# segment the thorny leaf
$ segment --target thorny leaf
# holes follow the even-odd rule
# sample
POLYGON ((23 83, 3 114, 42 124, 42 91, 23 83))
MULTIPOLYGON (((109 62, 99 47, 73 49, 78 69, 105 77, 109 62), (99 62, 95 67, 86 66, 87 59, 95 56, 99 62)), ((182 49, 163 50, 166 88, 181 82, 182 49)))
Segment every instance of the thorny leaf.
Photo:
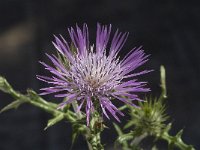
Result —
POLYGON ((59 115, 53 118, 48 121, 47 125, 44 130, 45 130, 50 127, 54 125, 64 119, 64 115, 62 114, 59 115))
POLYGON ((4 112, 11 109, 17 109, 21 104, 25 103, 25 102, 21 100, 17 100, 15 101, 14 101, 6 106, 2 109, 1 109, 0 113, 4 112))

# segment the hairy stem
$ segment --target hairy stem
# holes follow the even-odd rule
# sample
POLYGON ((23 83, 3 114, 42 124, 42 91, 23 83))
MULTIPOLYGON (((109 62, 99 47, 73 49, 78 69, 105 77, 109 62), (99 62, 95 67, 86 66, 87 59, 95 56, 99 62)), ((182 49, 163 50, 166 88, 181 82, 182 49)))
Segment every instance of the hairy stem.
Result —
POLYGON ((88 144, 88 147, 92 149, 90 150, 104 150, 104 149, 101 143, 100 133, 95 133, 97 134, 92 134, 92 136, 91 136, 86 139, 88 144))
MULTIPOLYGON (((78 115, 75 110, 72 112, 71 110, 67 109, 67 111, 62 110, 58 110, 58 105, 54 103, 48 102, 39 96, 38 94, 31 90, 27 90, 27 94, 22 94, 19 92, 15 91, 12 87, 7 81, 6 79, 0 76, 0 90, 11 95, 13 97, 14 101, 15 102, 13 102, 2 109, 1 112, 14 108, 16 108, 22 104, 25 103, 29 103, 29 104, 37 107, 53 115, 55 117, 54 118, 50 120, 50 121, 45 129, 64 119, 68 121, 73 125, 74 125, 78 124, 79 128, 79 132, 84 136, 87 142, 89 150, 102 150, 104 149, 101 143, 100 133, 102 132, 102 129, 100 129, 95 125, 97 120, 99 120, 99 116, 94 118, 93 121, 94 119, 92 126, 88 127, 83 123, 79 123, 80 119, 82 119, 83 115, 79 112, 78 111, 78 115)), ((77 103, 73 103, 73 108, 77 109, 77 103)))
POLYGON ((182 140, 181 137, 173 136, 169 135, 168 132, 163 132, 165 133, 161 134, 159 138, 162 139, 166 140, 167 141, 169 145, 173 145, 177 147, 182 150, 195 150, 193 146, 185 144, 182 140))
POLYGON ((74 113, 69 110, 67 111, 69 112, 65 113, 61 111, 56 109, 57 108, 57 104, 51 103, 46 101, 39 96, 34 92, 30 90, 28 90, 28 95, 25 95, 18 92, 13 89, 10 85, 5 79, 0 77, 0 90, 1 90, 6 93, 10 94, 15 100, 21 101, 25 103, 28 103, 37 107, 55 116, 63 115, 65 119, 66 119, 71 122, 76 121, 75 116, 76 115, 71 115, 74 113))

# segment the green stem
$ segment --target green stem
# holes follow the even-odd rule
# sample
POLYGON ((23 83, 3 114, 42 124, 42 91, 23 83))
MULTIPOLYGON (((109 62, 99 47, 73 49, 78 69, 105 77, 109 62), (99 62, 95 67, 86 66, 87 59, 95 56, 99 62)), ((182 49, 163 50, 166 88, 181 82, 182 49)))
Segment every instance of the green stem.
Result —
MULTIPOLYGON (((65 119, 70 122, 71 122, 72 125, 76 125, 79 121, 83 117, 81 113, 78 113, 78 117, 76 113, 69 110, 69 108, 66 112, 63 110, 59 110, 57 109, 58 105, 54 103, 48 102, 41 98, 38 94, 31 90, 27 90, 28 94, 26 95, 20 93, 14 90, 10 84, 8 83, 6 79, 0 76, 0 90, 11 95, 14 99, 14 102, 5 107, 4 108, 2 112, 7 110, 9 109, 16 108, 20 105, 24 103, 28 103, 41 109, 53 115, 56 118, 52 121, 60 121, 64 119, 65 119)), ((95 117, 93 123, 92 127, 88 127, 84 124, 79 124, 79 128, 81 132, 81 133, 85 138, 87 141, 89 150, 102 150, 104 149, 101 143, 100 133, 102 132, 102 128, 101 130, 97 127, 95 126, 96 120, 99 120, 99 116, 97 117, 95 117)), ((77 103, 73 103, 73 108, 76 109, 77 109, 77 103)), ((47 129, 48 125, 45 129, 47 129)))
POLYGON ((97 134, 93 134, 91 135, 86 139, 88 144, 89 149, 94 150, 104 150, 104 149, 101 143, 100 133, 95 133, 97 134))
POLYGON ((20 101, 24 103, 28 103, 37 107, 53 115, 54 116, 59 116, 63 115, 65 119, 71 122, 77 121, 76 120, 76 115, 72 112, 69 109, 66 113, 60 110, 57 110, 57 104, 52 103, 48 102, 43 99, 33 91, 29 90, 27 95, 22 94, 14 90, 10 84, 9 84, 5 78, 1 77, 0 78, 0 90, 11 95, 14 99, 20 101))
POLYGON ((105 126, 103 124, 102 119, 100 115, 97 111, 96 111, 92 113, 89 126, 88 127, 88 133, 87 131, 85 135, 86 139, 86 140, 88 144, 89 149, 92 150, 104 150, 104 148, 102 144, 101 143, 101 133, 103 130, 105 126))
POLYGON ((130 145, 133 146, 138 146, 139 144, 144 138, 148 136, 148 134, 146 132, 142 134, 143 135, 138 136, 135 138, 134 139, 131 143, 130 145))
POLYGON ((71 122, 73 122, 77 120, 73 117, 75 116, 70 115, 73 114, 68 112, 69 113, 63 113, 63 112, 51 107, 49 106, 51 105, 46 104, 48 105, 45 105, 41 103, 34 101, 30 100, 26 101, 30 104, 35 106, 51 114, 55 116, 58 116, 62 114, 65 118, 66 119, 71 122))
POLYGON ((88 140, 86 140, 87 142, 88 148, 89 150, 93 150, 92 146, 88 140))
POLYGON ((193 146, 185 144, 180 137, 172 136, 167 133, 167 132, 163 132, 165 133, 161 134, 159 138, 162 139, 166 140, 170 146, 171 144, 176 146, 177 147, 182 150, 195 150, 193 146))
MULTIPOLYGON (((119 136, 118 139, 118 143, 119 141, 120 138, 119 137, 121 136, 125 135, 124 134, 122 130, 117 124, 113 123, 113 125, 118 135, 119 136)), ((121 140, 120 143, 122 145, 122 149, 125 150, 129 150, 129 148, 127 140, 121 140)), ((129 137, 130 137, 130 136, 129 135, 129 137)), ((132 136, 131 137, 132 139, 132 136)))

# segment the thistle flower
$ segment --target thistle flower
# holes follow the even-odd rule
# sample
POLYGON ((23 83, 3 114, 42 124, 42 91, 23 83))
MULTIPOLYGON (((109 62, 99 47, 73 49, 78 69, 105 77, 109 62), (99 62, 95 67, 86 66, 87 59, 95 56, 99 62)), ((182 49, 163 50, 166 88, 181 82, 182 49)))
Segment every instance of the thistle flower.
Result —
POLYGON ((75 52, 72 52, 68 42, 60 35, 60 37, 55 37, 55 41, 53 44, 61 57, 46 54, 47 56, 52 62, 54 66, 50 66, 43 62, 40 62, 45 68, 52 73, 51 77, 37 75, 37 78, 42 81, 46 82, 51 85, 46 88, 42 88, 42 95, 55 93, 55 97, 60 97, 67 98, 67 100, 60 104, 58 108, 62 108, 67 104, 77 101, 78 107, 76 111, 80 111, 81 109, 85 109, 87 124, 89 124, 90 117, 97 107, 101 108, 103 114, 109 119, 110 119, 108 112, 118 121, 120 121, 117 114, 124 115, 113 103, 115 99, 127 104, 134 106, 136 106, 132 101, 141 101, 137 94, 139 92, 148 92, 149 88, 145 88, 146 82, 140 82, 134 77, 150 72, 146 70, 135 73, 134 71, 140 66, 147 62, 148 55, 145 55, 141 47, 132 49, 123 59, 120 59, 118 55, 120 51, 125 43, 129 33, 122 33, 117 30, 112 38, 110 47, 107 46, 110 39, 111 30, 111 26, 105 26, 97 25, 96 42, 95 46, 91 46, 89 42, 89 36, 87 24, 84 24, 82 29, 77 25, 75 29, 70 27, 68 30, 71 40, 71 45, 74 45, 75 52))

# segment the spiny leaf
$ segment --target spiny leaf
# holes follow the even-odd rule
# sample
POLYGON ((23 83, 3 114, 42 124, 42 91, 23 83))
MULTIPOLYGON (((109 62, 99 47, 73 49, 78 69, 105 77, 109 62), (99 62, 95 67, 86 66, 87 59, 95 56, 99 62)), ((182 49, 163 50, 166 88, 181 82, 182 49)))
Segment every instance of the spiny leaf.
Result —
POLYGON ((81 134, 86 134, 88 132, 88 128, 85 124, 81 124, 77 122, 75 122, 72 126, 72 144, 70 150, 71 150, 76 140, 80 133, 81 134))
POLYGON ((119 126, 117 124, 113 123, 114 126, 119 136, 123 135, 123 133, 119 126))
MULTIPOLYGON (((113 123, 114 126, 120 138, 121 135, 122 137, 124 133, 123 133, 121 129, 117 124, 113 123)), ((117 146, 117 142, 119 142, 121 145, 122 143, 123 149, 126 148, 128 150, 128 144, 126 140, 125 140, 121 142, 117 140, 115 143, 115 148, 117 146)))
POLYGON ((1 76, 0 77, 0 90, 11 95, 16 99, 18 99, 20 96, 21 95, 17 92, 13 90, 12 86, 8 83, 6 79, 1 76))
POLYGON ((181 137, 183 133, 183 129, 182 129, 176 134, 175 138, 176 136, 177 140, 181 140, 181 137))
POLYGON ((8 92, 11 87, 10 86, 6 80, 6 79, 1 76, 0 77, 0 90, 4 91, 2 92, 10 93, 8 92))
POLYGON ((164 128, 163 132, 167 132, 168 133, 172 126, 172 123, 170 123, 164 128))
POLYGON ((43 102, 45 104, 49 104, 41 98, 36 92, 30 89, 28 89, 27 92, 29 97, 33 100, 43 102))
POLYGON ((124 126, 124 130, 125 129, 129 128, 135 124, 136 123, 132 120, 131 120, 124 126))
POLYGON ((70 149, 71 150, 72 150, 74 144, 79 134, 77 133, 79 132, 73 132, 72 135, 72 143, 70 149))
POLYGON ((37 101, 46 105, 49 105, 56 109, 58 106, 56 103, 48 102, 41 97, 34 91, 30 89, 27 90, 28 96, 29 96, 31 100, 37 101))
POLYGON ((27 92, 30 97, 35 98, 39 98, 40 97, 36 92, 31 89, 27 89, 27 92))
POLYGON ((79 134, 85 130, 83 126, 82 127, 79 123, 75 123, 74 125, 73 123, 72 130, 73 128, 72 133, 72 144, 70 149, 72 149, 73 146, 79 134))
POLYGON ((59 115, 49 120, 47 125, 44 130, 45 130, 50 127, 61 121, 63 118, 64 120, 64 115, 62 114, 59 115))
POLYGON ((175 135, 177 136, 172 136, 168 134, 170 133, 168 133, 171 127, 171 124, 170 124, 166 127, 169 129, 165 129, 161 135, 160 134, 160 139, 163 139, 167 141, 168 143, 169 150, 171 150, 175 147, 177 147, 182 150, 195 150, 195 149, 192 145, 188 145, 185 143, 183 141, 181 137, 183 132, 183 130, 181 130, 175 135))
POLYGON ((127 109, 129 107, 126 105, 124 105, 118 108, 120 111, 127 109))
POLYGON ((1 109, 0 113, 4 112, 11 109, 15 109, 19 107, 21 104, 25 103, 25 102, 21 100, 18 100, 14 101, 6 106, 2 109, 1 109))
POLYGON ((120 143, 124 143, 123 142, 128 140, 133 139, 133 135, 130 133, 126 134, 124 134, 120 136, 119 137, 117 141, 120 143))

